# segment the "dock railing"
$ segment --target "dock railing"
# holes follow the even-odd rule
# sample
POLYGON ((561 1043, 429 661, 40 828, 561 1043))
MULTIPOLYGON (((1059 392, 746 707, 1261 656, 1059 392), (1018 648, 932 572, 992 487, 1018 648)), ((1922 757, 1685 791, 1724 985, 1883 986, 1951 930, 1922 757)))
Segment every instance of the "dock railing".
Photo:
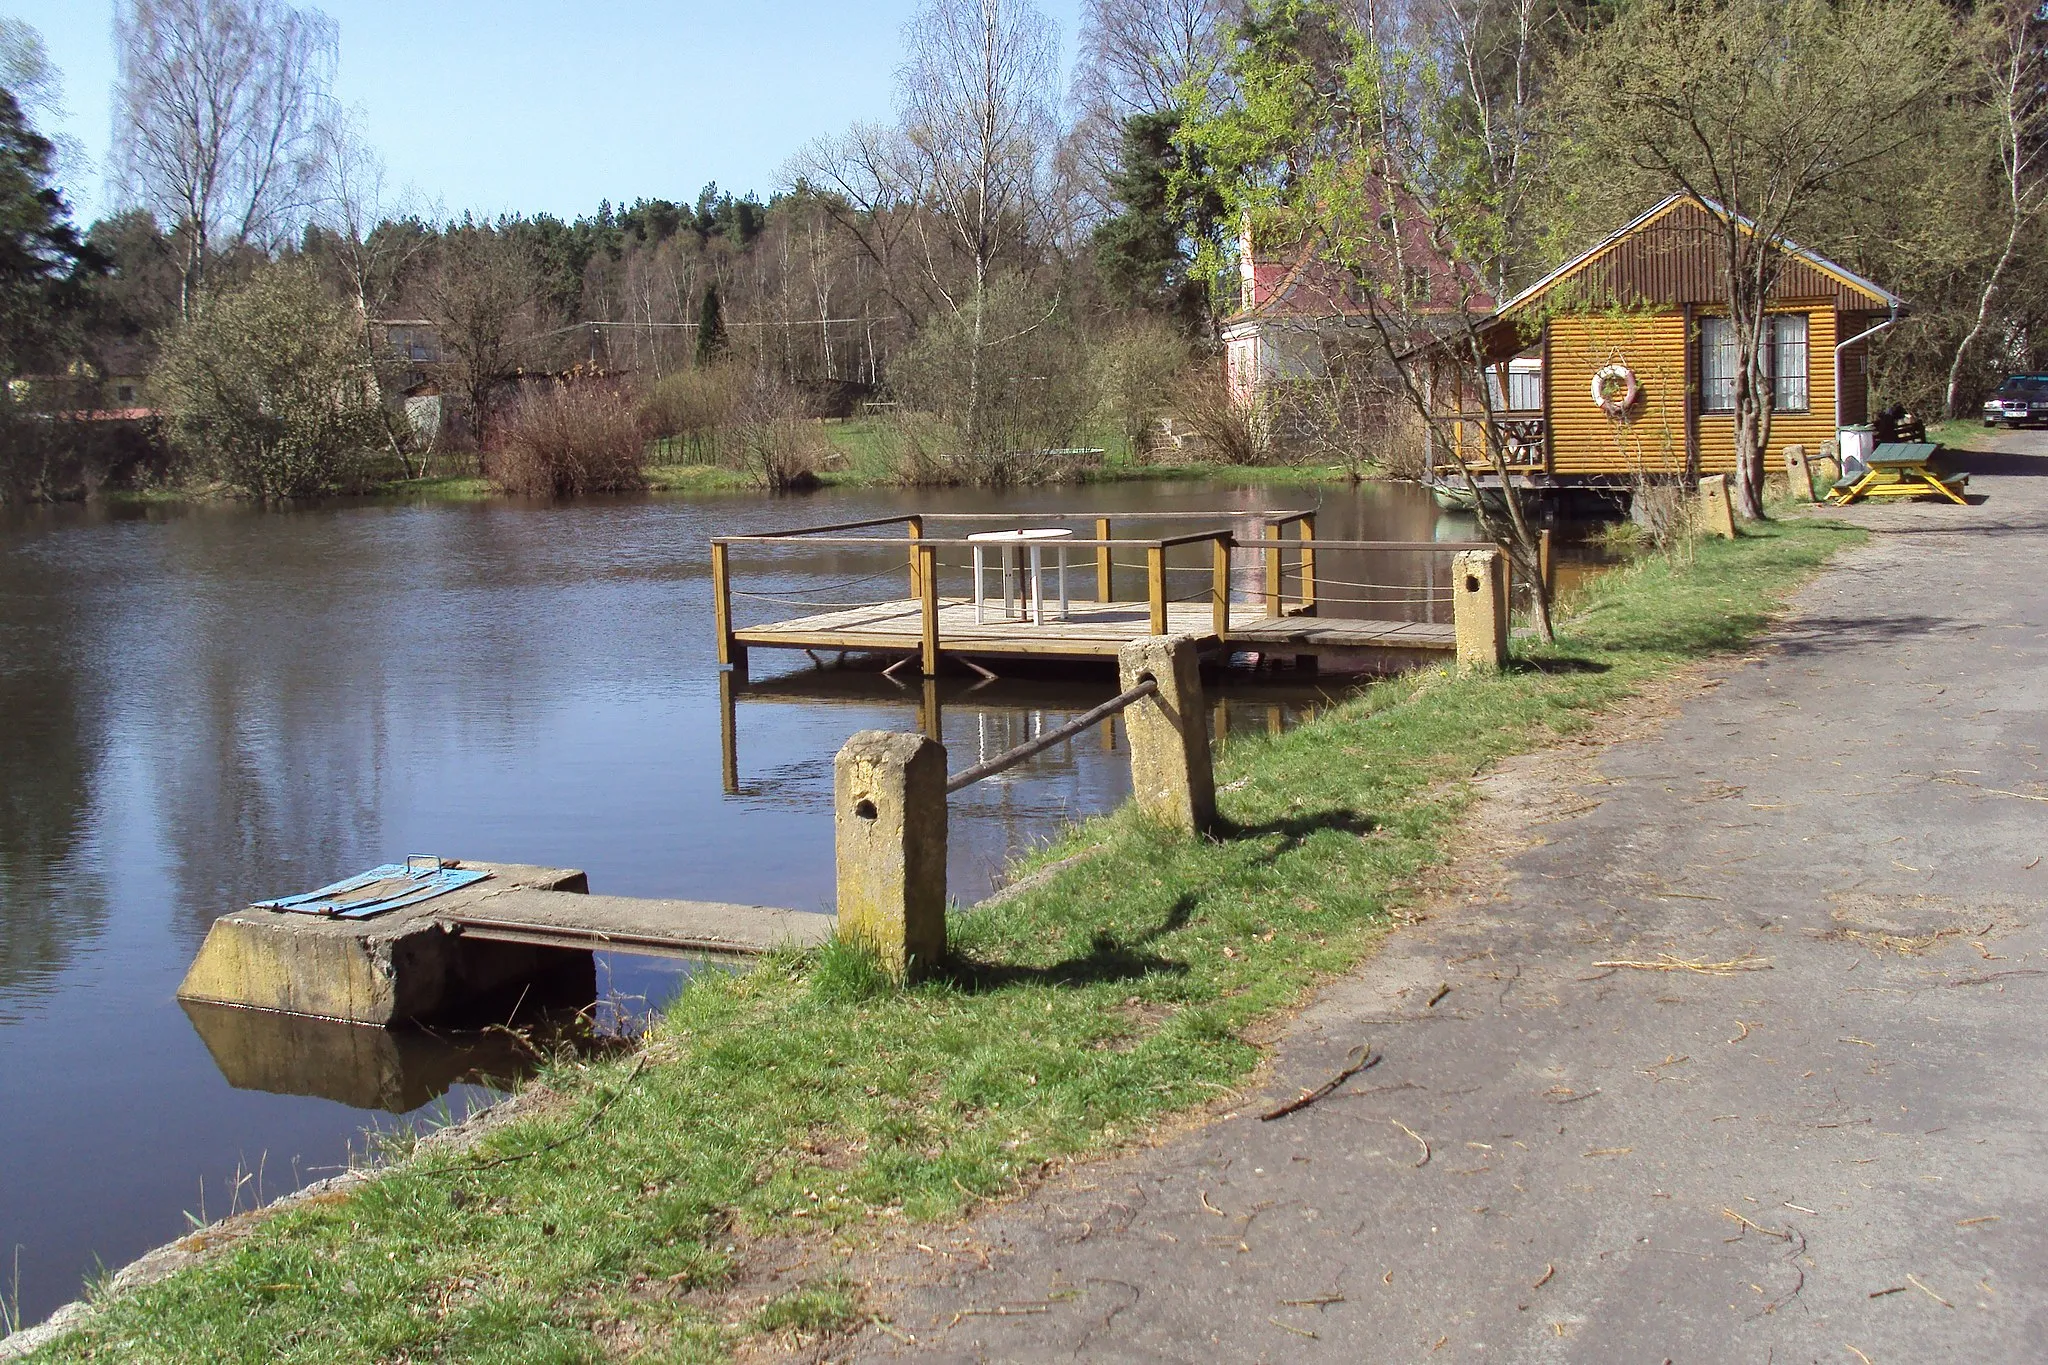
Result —
POLYGON ((1131 757, 1134 799, 1147 816, 1189 833, 1207 832, 1216 820, 1211 746, 1194 636, 1139 637, 1119 649, 1119 694, 1054 730, 949 776, 944 744, 927 735, 870 730, 852 735, 834 759, 834 800, 838 933, 866 945, 896 974, 913 978, 931 973, 945 957, 948 799, 951 794, 1013 767, 1065 739, 1123 713, 1131 757))
MULTIPOLYGON (((734 596, 756 596, 768 601, 790 601, 772 594, 747 594, 733 587, 732 547, 802 544, 808 548, 876 549, 899 543, 907 550, 907 587, 920 619, 916 655, 925 676, 936 676, 945 643, 941 636, 940 550, 988 548, 966 537, 927 534, 947 524, 1092 523, 1093 537, 1046 541, 1046 548, 1093 552, 1097 602, 1115 603, 1119 569, 1143 569, 1148 633, 1167 635, 1173 603, 1208 601, 1215 643, 1226 648, 1231 637, 1231 556, 1241 551, 1263 557, 1263 604, 1267 618, 1316 615, 1322 603, 1369 603, 1374 600, 1327 590, 1349 588, 1381 592, 1433 592, 1446 601, 1455 599, 1450 588, 1341 582, 1319 575, 1318 553, 1325 551, 1450 553, 1499 548, 1489 541, 1402 541, 1317 538, 1315 510, 1290 511, 1080 513, 914 513, 750 534, 714 537, 711 543, 715 627, 718 663, 744 670, 747 654, 733 613, 734 596), (1119 521, 1242 521, 1255 518, 1264 533, 1257 539, 1239 539, 1227 525, 1173 536, 1119 538, 1114 534, 1119 521), (1195 593, 1176 597, 1169 584, 1171 574, 1200 574, 1208 581, 1195 593), (1204 564, 1172 564, 1170 553, 1203 544, 1210 547, 1204 564), (903 537, 849 534, 903 527, 903 537), (1117 553, 1142 550, 1143 561, 1119 560, 1117 553), (1291 597, 1286 590, 1290 570, 1299 590, 1291 597)), ((887 605, 894 598, 871 602, 791 603, 850 609, 887 605)), ((1539 558, 1546 583, 1549 578, 1549 531, 1544 531, 1539 558)), ((849 582, 868 582, 881 575, 869 574, 849 582)))

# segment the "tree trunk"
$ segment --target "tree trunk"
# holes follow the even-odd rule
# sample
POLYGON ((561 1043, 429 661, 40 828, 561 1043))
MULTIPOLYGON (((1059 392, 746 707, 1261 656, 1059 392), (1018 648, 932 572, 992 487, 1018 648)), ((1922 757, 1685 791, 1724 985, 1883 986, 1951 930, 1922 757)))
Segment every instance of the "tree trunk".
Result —
POLYGON ((2000 255, 1984 284, 1972 325, 1955 350, 1948 372, 1944 398, 1944 414, 1952 419, 1965 415, 1957 408, 1961 372, 1966 356, 1978 341, 1987 324, 1989 308, 2004 271, 2010 263, 2022 225, 2022 216, 2015 204, 2005 243, 2000 255))

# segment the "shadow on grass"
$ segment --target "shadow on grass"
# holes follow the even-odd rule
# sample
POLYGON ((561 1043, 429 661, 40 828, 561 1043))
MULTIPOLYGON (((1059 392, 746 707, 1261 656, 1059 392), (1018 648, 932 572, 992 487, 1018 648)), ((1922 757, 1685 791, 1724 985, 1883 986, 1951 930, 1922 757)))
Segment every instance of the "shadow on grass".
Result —
POLYGON ((1587 674, 1604 674, 1612 669, 1610 664, 1575 656, 1538 656, 1511 660, 1505 671, 1512 673, 1535 673, 1549 675, 1587 674))
POLYGON ((1090 952, 1041 967, 983 961, 959 955, 951 956, 931 978, 964 994, 985 994, 1025 985, 1079 987, 1114 982, 1131 982, 1162 976, 1179 977, 1188 974, 1188 963, 1124 946, 1107 933, 1098 933, 1090 952))

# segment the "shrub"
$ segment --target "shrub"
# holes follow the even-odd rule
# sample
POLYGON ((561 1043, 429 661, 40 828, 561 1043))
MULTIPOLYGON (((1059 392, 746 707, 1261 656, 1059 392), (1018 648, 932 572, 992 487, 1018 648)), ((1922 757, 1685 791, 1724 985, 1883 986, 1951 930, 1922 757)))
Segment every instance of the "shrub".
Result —
POLYGON ((485 474, 506 491, 533 496, 570 497, 599 492, 628 491, 643 487, 642 460, 647 432, 634 398, 611 385, 589 380, 579 383, 554 382, 522 395, 500 427, 485 460, 485 474))
POLYGON ((1264 463, 1269 452, 1268 423, 1263 401, 1243 402, 1233 395, 1219 361, 1207 360, 1190 367, 1181 378, 1174 400, 1180 420, 1198 436, 1206 459, 1228 464, 1249 465, 1264 463))
POLYGON ((991 284, 983 304, 982 341, 977 351, 971 308, 937 315, 892 366, 892 387, 908 406, 939 417, 957 438, 943 456, 950 476, 933 481, 998 486, 1055 477, 1069 469, 1070 457, 1048 455, 1048 450, 1070 446, 1094 404, 1086 358, 1057 302, 1050 304, 1016 280, 991 284))
POLYGON ((1098 427, 1117 432, 1135 455, 1143 451, 1154 424, 1170 405, 1176 380, 1188 363, 1188 345, 1179 331, 1161 320, 1139 319, 1110 334, 1092 347, 1091 368, 1095 392, 1094 420, 1098 427))
POLYGON ((724 437, 731 458, 761 486, 775 492, 796 491, 818 486, 818 469, 834 453, 819 424, 803 415, 802 399, 796 388, 772 370, 757 370, 746 375, 745 386, 724 437))
POLYGON ((745 396, 748 380, 746 372, 738 366, 725 363, 694 367, 663 378, 654 387, 641 411, 652 435, 678 439, 688 463, 716 463, 720 456, 719 433, 732 421, 745 396))
POLYGON ((164 348, 154 382, 168 410, 175 439, 195 465, 251 496, 264 500, 301 497, 345 485, 380 432, 376 379, 364 360, 349 313, 329 299, 310 269, 294 264, 261 268, 247 284, 206 298, 198 315, 175 331, 164 348))

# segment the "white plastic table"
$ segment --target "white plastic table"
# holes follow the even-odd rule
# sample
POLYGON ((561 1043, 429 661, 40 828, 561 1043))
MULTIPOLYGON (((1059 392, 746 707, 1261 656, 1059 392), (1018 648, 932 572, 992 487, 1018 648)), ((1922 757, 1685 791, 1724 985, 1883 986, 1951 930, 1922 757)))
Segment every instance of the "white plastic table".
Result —
MULTIPOLYGON (((1023 604, 1014 590, 1018 548, 1028 548, 1030 560, 1030 618, 1035 625, 1044 625, 1044 608, 1042 551, 1045 541, 1062 542, 1072 537, 1072 530, 1063 528, 1017 529, 969 534, 968 539, 973 542, 974 602, 976 624, 984 622, 984 591, 985 549, 992 545, 1000 549, 1005 620, 1018 615, 1023 604)), ((1069 614, 1067 546, 1058 543, 1058 578, 1060 618, 1066 620, 1069 614)))

